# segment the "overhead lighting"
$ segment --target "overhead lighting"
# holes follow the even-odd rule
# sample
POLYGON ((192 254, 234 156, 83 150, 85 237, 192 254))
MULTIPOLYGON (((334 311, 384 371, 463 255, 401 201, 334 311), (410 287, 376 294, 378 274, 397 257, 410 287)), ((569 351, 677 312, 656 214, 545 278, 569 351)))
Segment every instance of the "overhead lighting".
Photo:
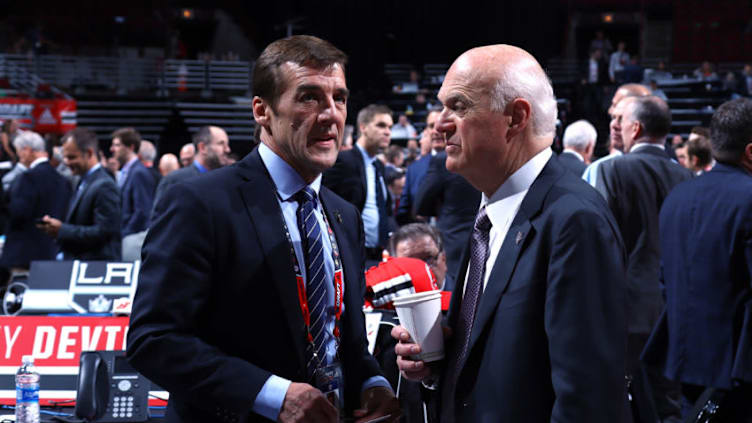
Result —
POLYGON ((182 9, 181 16, 185 19, 193 19, 194 17, 194 13, 193 9, 189 9, 185 8, 187 9, 182 9))
POLYGON ((613 21, 613 14, 609 13, 605 13, 607 14, 603 14, 603 22, 608 23, 612 23, 613 21))

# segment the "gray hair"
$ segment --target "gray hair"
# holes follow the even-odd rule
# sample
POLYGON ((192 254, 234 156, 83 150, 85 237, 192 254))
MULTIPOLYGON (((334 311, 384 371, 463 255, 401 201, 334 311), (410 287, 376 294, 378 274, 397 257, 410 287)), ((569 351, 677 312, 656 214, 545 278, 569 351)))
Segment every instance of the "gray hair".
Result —
POLYGON ((17 151, 18 150, 29 147, 36 152, 41 152, 46 151, 46 144, 44 140, 38 133, 31 131, 22 131, 14 138, 13 145, 17 151))
POLYGON ((406 240, 418 241, 424 237, 430 237, 436 245, 440 253, 444 250, 440 233, 436 228, 425 223, 411 223, 399 227, 397 231, 393 233, 390 239, 389 239, 387 248, 391 257, 396 257, 396 250, 399 243, 406 240))
POLYGON ((501 76, 494 86, 491 98, 491 110, 496 111, 503 111, 508 104, 515 99, 524 98, 530 102, 532 109, 532 128, 535 135, 540 136, 553 135, 555 131, 557 114, 557 105, 550 79, 535 60, 520 60, 505 64, 502 69, 501 76))
POLYGON ((139 148, 138 155, 142 160, 149 161, 153 162, 156 158, 157 152, 155 147, 153 143, 147 140, 141 140, 141 144, 139 148))
POLYGON ((571 148, 580 151, 584 151, 592 144, 594 144, 597 137, 597 132, 594 126, 585 119, 579 120, 567 126, 563 136, 563 146, 566 148, 571 148))

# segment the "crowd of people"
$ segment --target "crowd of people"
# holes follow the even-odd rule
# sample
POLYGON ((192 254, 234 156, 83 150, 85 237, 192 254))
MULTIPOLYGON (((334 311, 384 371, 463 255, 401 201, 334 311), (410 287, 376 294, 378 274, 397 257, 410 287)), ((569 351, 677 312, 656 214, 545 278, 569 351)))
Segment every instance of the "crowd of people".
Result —
MULTIPOLYGON (((749 326, 752 267, 752 99, 732 99, 716 109, 709 128, 695 127, 687 140, 671 137, 671 112, 666 100, 639 82, 622 83, 611 98, 608 155, 595 158, 596 126, 583 118, 564 129, 561 154, 552 150, 558 112, 553 88, 543 69, 527 51, 508 45, 485 46, 465 51, 449 68, 437 97, 443 107, 430 110, 419 135, 404 115, 375 103, 358 110, 353 141, 344 142, 348 94, 344 53, 326 41, 310 36, 292 36, 269 44, 254 65, 252 107, 260 145, 233 165, 227 132, 217 126, 202 127, 177 155, 156 156, 155 146, 130 127, 112 133, 111 160, 104 159, 94 132, 81 127, 63 135, 57 154, 41 136, 6 123, 0 153, 18 162, 3 178, 7 220, 1 264, 11 275, 28 271, 31 260, 143 260, 128 340, 128 360, 148 378, 171 392, 167 421, 335 421, 346 414, 360 421, 451 421, 676 422, 704 412, 721 422, 752 422, 749 326), (362 308, 388 310, 399 295, 433 289, 445 290, 446 359, 430 365, 414 358, 421 350, 397 319, 378 342, 376 358, 367 351, 362 308), (390 142, 401 136, 416 141, 403 147, 390 142)), ((620 42, 608 69, 589 68, 589 78, 615 78, 628 56, 620 42)))

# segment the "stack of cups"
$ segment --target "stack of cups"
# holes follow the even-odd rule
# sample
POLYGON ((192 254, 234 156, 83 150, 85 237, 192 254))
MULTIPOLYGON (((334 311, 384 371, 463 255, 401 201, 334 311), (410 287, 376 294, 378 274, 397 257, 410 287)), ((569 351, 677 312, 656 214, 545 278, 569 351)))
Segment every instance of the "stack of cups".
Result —
POLYGON ((411 357, 415 360, 420 360, 426 362, 433 362, 444 358, 444 343, 441 322, 441 291, 435 290, 401 296, 393 301, 400 323, 409 333, 412 340, 421 347, 421 353, 411 357))

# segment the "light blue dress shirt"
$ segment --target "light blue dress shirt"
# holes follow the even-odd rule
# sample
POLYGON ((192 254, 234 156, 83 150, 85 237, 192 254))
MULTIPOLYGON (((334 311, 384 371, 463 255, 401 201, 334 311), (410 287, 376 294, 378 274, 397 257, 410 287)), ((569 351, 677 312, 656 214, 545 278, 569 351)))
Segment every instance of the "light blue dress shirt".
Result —
MULTIPOLYGON (((292 197, 306 186, 305 182, 297 172, 267 146, 261 142, 259 146, 259 154, 277 189, 277 198, 292 241, 297 260, 300 265, 304 280, 306 276, 305 261, 297 222, 297 214, 298 202, 292 197)), ((272 374, 266 382, 257 396, 252 407, 254 412, 272 420, 277 421, 288 388, 292 381, 272 374)), ((325 358, 327 365, 335 360, 337 345, 333 334, 335 319, 333 307, 334 303, 334 284, 329 282, 326 286, 326 300, 328 305, 326 319, 326 354, 325 358)), ((328 281, 333 281, 334 269, 334 263, 332 257, 332 247, 327 236, 323 236, 324 260, 325 275, 328 281)), ((368 379, 363 385, 362 390, 377 386, 383 386, 391 389, 387 380, 379 375, 368 379)), ((323 218, 323 209, 319 200, 314 212, 323 234, 329 233, 323 218)), ((321 186, 321 174, 308 186, 318 194, 321 186)))
MULTIPOLYGON (((355 147, 360 151, 364 162, 365 168, 367 192, 366 193, 366 200, 361 215, 364 224, 365 242, 365 247, 375 247, 379 246, 379 212, 376 200, 375 175, 376 171, 373 161, 378 159, 374 156, 372 157, 359 145, 355 143, 355 147)), ((382 195, 385 197, 382 186, 382 195)))

